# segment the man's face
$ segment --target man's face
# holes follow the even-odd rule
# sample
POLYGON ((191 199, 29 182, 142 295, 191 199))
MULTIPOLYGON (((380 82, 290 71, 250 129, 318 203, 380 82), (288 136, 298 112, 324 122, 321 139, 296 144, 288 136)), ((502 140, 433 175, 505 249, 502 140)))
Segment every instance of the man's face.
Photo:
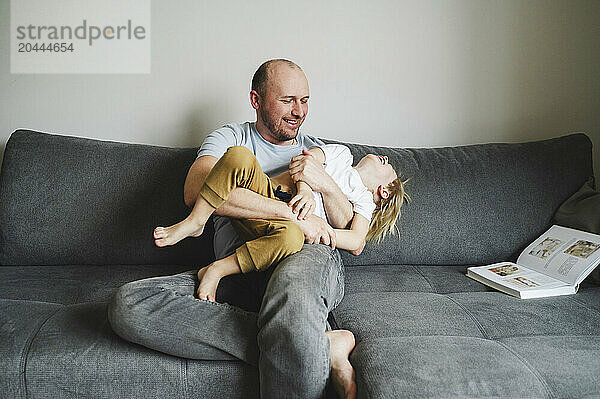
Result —
POLYGON ((257 109, 257 115, 261 122, 268 130, 272 138, 277 141, 288 141, 293 139, 297 136, 299 128, 303 122, 308 112, 309 89, 307 80, 303 72, 296 68, 292 68, 286 65, 278 65, 273 67, 270 73, 265 90, 264 96, 260 98, 259 106, 257 109))

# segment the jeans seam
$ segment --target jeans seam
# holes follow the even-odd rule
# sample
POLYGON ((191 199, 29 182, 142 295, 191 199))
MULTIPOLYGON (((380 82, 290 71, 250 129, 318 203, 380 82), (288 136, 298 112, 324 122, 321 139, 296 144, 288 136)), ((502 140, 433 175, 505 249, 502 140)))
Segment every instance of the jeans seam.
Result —
POLYGON ((188 360, 184 358, 182 358, 180 362, 180 383, 182 387, 182 396, 187 399, 190 398, 188 387, 188 378, 187 374, 188 360))
MULTIPOLYGON (((324 390, 322 394, 323 396, 326 391, 328 382, 330 378, 330 373, 331 367, 329 354, 331 350, 329 338, 326 335, 327 344, 326 344, 330 351, 323 355, 322 370, 322 375, 326 376, 324 390)), ((327 284, 330 271, 328 267, 322 268, 321 281, 321 292, 331 297, 333 293, 331 290, 331 284, 327 284)), ((337 268, 339 263, 335 258, 337 250, 333 250, 329 253, 328 260, 328 265, 335 264, 337 268)), ((336 298, 331 309, 334 309, 339 304, 340 300, 336 298)), ((336 281, 339 288, 339 275, 340 273, 339 268, 336 274, 336 281)), ((325 323, 327 323, 327 316, 330 311, 325 305, 326 315, 325 323)))
POLYGON ((343 263, 337 249, 332 252, 330 256, 330 260, 334 262, 334 263, 338 269, 336 275, 337 287, 340 293, 337 296, 332 306, 331 310, 335 309, 341 302, 344 296, 345 292, 345 272, 343 263))

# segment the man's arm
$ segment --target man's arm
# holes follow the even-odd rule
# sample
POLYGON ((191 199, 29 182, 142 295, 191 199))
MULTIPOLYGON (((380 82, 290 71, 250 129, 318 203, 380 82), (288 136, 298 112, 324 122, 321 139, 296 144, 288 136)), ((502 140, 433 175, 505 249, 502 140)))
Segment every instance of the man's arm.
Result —
POLYGON ((325 156, 323 152, 320 148, 315 147, 307 151, 303 151, 303 154, 293 157, 289 169, 291 178, 294 182, 305 181, 315 192, 320 192, 323 198, 323 203, 328 220, 334 228, 343 229, 348 228, 354 216, 353 207, 343 192, 331 177, 324 169, 322 165, 325 160, 325 156))
MULTIPOLYGON (((283 202, 265 197, 250 190, 243 188, 236 188, 232 192, 226 202, 214 212, 218 215, 236 218, 286 218, 290 219, 294 216, 287 205, 283 202)), ((184 186, 184 200, 187 206, 191 208, 195 203, 201 186, 208 175, 218 160, 216 157, 207 155, 198 158, 192 165, 188 172, 184 186)))
MULTIPOLYGON (((218 215, 236 218, 284 218, 295 221, 304 233, 307 243, 322 243, 328 246, 335 242, 335 235, 332 228, 324 221, 316 216, 300 221, 287 204, 281 201, 268 198, 244 188, 236 188, 231 193, 227 201, 214 211, 218 215)), ((188 172, 184 186, 184 200, 187 206, 191 208, 195 203, 201 186, 218 160, 215 156, 206 155, 197 158, 190 168, 188 172)))

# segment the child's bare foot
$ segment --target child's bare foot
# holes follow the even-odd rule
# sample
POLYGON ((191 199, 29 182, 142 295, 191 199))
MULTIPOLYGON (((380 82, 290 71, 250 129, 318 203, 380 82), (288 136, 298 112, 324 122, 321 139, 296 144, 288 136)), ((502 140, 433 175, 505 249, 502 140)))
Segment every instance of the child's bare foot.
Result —
POLYGON ((349 356, 355 345, 354 335, 349 330, 334 330, 325 332, 330 341, 331 371, 332 382, 340 398, 347 399, 356 399, 356 387, 354 370, 349 360, 349 356))
POLYGON ((196 223, 186 218, 182 221, 174 225, 167 227, 156 227, 154 231, 155 244, 160 247, 172 245, 187 237, 197 237, 201 235, 204 229, 204 225, 202 224, 196 223))
POLYGON ((215 263, 211 263, 210 265, 206 266, 199 270, 197 275, 199 282, 199 286, 197 292, 199 299, 214 302, 216 301, 216 290, 222 275, 221 273, 215 265, 215 263))
POLYGON ((225 258, 218 260, 199 270, 197 274, 199 285, 197 292, 199 299, 215 302, 216 300, 216 291, 221 278, 233 274, 241 273, 241 269, 235 252, 225 258))

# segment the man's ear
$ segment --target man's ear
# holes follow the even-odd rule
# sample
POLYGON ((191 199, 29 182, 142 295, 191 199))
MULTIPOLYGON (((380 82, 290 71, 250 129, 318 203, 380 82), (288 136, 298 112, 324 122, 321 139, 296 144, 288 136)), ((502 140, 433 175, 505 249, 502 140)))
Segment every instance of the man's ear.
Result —
POLYGON ((390 195, 390 193, 386 186, 380 185, 378 187, 378 193, 381 199, 387 199, 390 195))
POLYGON ((250 93, 250 101, 251 105, 255 110, 259 108, 261 99, 259 94, 254 90, 253 89, 250 93))

